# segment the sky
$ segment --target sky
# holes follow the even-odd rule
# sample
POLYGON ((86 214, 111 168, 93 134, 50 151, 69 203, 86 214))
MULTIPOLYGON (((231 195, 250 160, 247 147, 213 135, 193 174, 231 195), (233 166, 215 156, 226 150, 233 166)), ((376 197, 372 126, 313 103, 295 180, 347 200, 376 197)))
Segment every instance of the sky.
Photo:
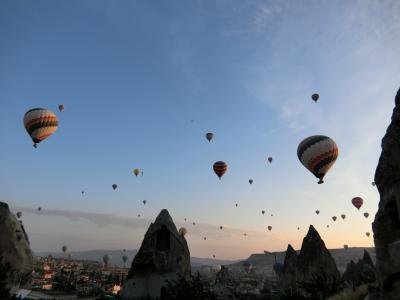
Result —
POLYGON ((34 251, 59 251, 65 243, 71 251, 98 249, 138 249, 148 226, 163 208, 168 209, 178 228, 183 226, 188 229, 187 238, 192 256, 231 259, 245 258, 254 252, 285 250, 289 242, 298 250, 310 224, 314 225, 329 248, 373 245, 373 237, 367 238, 379 201, 379 194, 371 184, 380 154, 380 144, 390 120, 396 92, 400 85, 400 1, 238 1, 171 1, 39 0, 35 1, 5 0, 0 2, 0 102, 0 131, 2 138, 0 150, 0 200, 9 203, 14 212, 20 210, 34 251), (322 184, 297 160, 297 146, 305 137, 321 133, 335 140, 339 148, 339 157, 322 184), (60 120, 58 130, 35 150, 22 122, 24 113, 34 107, 44 107, 55 112, 60 120), (220 182, 212 169, 213 162, 224 160, 230 166, 220 182), (351 205, 351 198, 361 196, 365 202, 360 212, 351 205), (133 168, 143 169, 143 176, 134 177, 133 168), (210 144, 205 137, 208 131, 216 135, 210 144), (315 104, 310 97, 316 91, 321 99, 315 104), (60 103, 66 107, 63 113, 57 112, 60 103), (115 192, 110 186, 115 183, 119 186, 115 192), (364 212, 370 212, 368 220, 362 216, 364 212), (269 156, 275 158, 271 164, 266 161, 269 156), (333 215, 340 217, 335 223, 331 219, 333 215), (347 214, 343 221, 339 214, 347 214))

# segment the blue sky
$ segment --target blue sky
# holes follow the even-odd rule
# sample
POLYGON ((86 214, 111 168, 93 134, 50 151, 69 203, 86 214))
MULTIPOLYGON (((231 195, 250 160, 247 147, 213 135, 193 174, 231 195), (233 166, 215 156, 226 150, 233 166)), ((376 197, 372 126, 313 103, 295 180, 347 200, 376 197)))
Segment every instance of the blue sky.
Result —
POLYGON ((99 248, 138 248, 149 223, 162 208, 167 208, 178 223, 186 218, 197 223, 196 228, 188 226, 188 240, 193 255, 236 258, 265 249, 284 249, 289 241, 298 247, 309 224, 314 224, 330 247, 352 246, 371 246, 372 240, 365 237, 380 197, 371 184, 380 152, 380 141, 390 120, 394 96, 400 84, 400 4, 396 1, 212 1, 6 1, 0 3, 0 97, 2 105, 0 126, 3 143, 0 149, 0 199, 24 211, 24 221, 30 234, 34 250, 58 250, 63 241, 72 250, 99 248), (300 164, 296 156, 297 145, 304 138, 315 133, 331 136, 340 148, 339 158, 322 185, 300 164), (35 107, 45 107, 56 112, 59 103, 65 104, 65 112, 57 113, 60 125, 56 133, 34 149, 22 123, 24 112, 35 107), (211 169, 216 160, 225 160, 230 169, 220 182, 211 169), (363 210, 372 213, 367 221, 349 202, 354 195, 365 198, 363 210), (95 224, 88 214, 114 221, 106 225, 95 224), (330 217, 346 213, 347 220, 332 224, 330 217), (210 131, 215 132, 215 140, 209 144, 203 135, 210 131), (136 167, 144 169, 144 176, 136 178, 131 172, 136 167), (220 223, 231 229, 231 233, 221 237, 220 223), (309 97, 316 91, 322 96, 316 105, 309 97), (29 209, 43 206, 43 214, 39 216, 29 209), (71 221, 70 210, 85 216, 71 221), (121 224, 118 218, 130 218, 133 223, 121 224), (204 245, 202 235, 214 236, 204 245), (110 186, 116 182, 120 187, 114 192, 110 186), (274 228, 272 233, 265 233, 268 224, 274 228), (270 166, 266 160, 271 155, 274 161, 270 166), (139 212, 143 216, 141 221, 134 220, 139 212), (315 209, 322 211, 318 219, 314 213, 315 209), (242 232, 250 232, 247 239, 242 238, 242 232), (249 178, 255 179, 252 187, 248 183, 249 178))

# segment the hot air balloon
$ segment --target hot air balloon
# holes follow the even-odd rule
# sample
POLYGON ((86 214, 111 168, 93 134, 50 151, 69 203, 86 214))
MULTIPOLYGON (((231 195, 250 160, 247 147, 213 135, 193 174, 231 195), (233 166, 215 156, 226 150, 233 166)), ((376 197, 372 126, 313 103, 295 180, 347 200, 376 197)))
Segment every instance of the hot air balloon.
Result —
POLYGON ((369 213, 367 212, 366 212, 363 214, 365 218, 368 218, 369 217, 369 213))
POLYGON ((348 250, 346 249, 348 249, 348 245, 344 245, 344 249, 348 250))
POLYGON ((36 148, 38 143, 42 142, 44 140, 54 133, 57 129, 58 125, 58 121, 57 117, 54 113, 49 110, 42 108, 35 108, 30 110, 25 113, 23 122, 26 130, 34 143, 34 147, 36 148))
POLYGON ((187 220, 185 217, 184 219, 185 223, 187 220))
POLYGON ((214 258, 217 256, 213 255, 213 259, 214 258))
POLYGON ((311 97, 314 102, 317 102, 319 98, 319 94, 315 93, 314 94, 313 93, 311 97))
POLYGON ((253 183, 253 179, 249 179, 249 183, 252 184, 253 183))
POLYGON ((62 104, 61 103, 58 107, 59 111, 62 112, 64 111, 64 105, 62 104))
POLYGON ((43 209, 40 207, 38 207, 38 211, 41 211, 43 209))
POLYGON ((331 226, 327 225, 325 226, 328 228, 331 226))
POLYGON ((356 197, 352 199, 352 204, 359 210, 363 204, 363 199, 360 197, 356 197))
POLYGON ((122 259, 124 263, 124 268, 126 263, 128 259, 128 258, 125 254, 124 256, 123 254, 122 259))
POLYGON ((184 236, 187 234, 187 229, 185 227, 181 227, 179 230, 179 235, 184 236))
POLYGON ((83 196, 85 192, 83 191, 81 191, 81 193, 83 196))
POLYGON ((303 140, 299 145, 297 150, 297 154, 300 161, 313 175, 319 179, 319 184, 323 183, 323 179, 336 160, 338 156, 338 148, 335 142, 330 138, 326 136, 318 135, 314 135, 316 136, 311 136, 303 140))
POLYGON ((342 214, 341 217, 343 220, 347 217, 346 216, 345 214, 342 214))
POLYGON ((260 211, 263 213, 261 214, 265 214, 265 210, 260 211))
POLYGON ((269 216, 273 217, 275 215, 272 214, 269 216))
POLYGON ((242 234, 245 236, 247 236, 247 233, 242 234))
POLYGON ((336 221, 338 219, 336 218, 338 217, 334 216, 332 217, 333 221, 336 221))
POLYGON ((228 167, 226 163, 222 161, 218 161, 214 163, 213 168, 214 171, 221 181, 221 177, 226 173, 228 167))
POLYGON ((17 212, 16 214, 19 219, 22 215, 22 212, 17 212))
POLYGON ((133 170, 134 175, 137 177, 140 173, 140 169, 136 168, 133 170))
POLYGON ((117 188, 117 184, 113 184, 112 186, 113 190, 116 190, 117 188))
POLYGON ((142 201, 144 205, 148 202, 145 200, 142 201))
POLYGON ((272 163, 273 159, 273 157, 268 157, 269 164, 270 163, 272 163))
POLYGON ((220 230, 224 229, 223 228, 223 226, 220 226, 220 230))
POLYGON ((204 237, 204 241, 205 240, 208 238, 204 237))
POLYGON ((319 210, 318 210, 315 211, 318 216, 320 212, 319 210))
POLYGON ((370 233, 368 232, 366 232, 366 236, 369 237, 370 235, 370 233))
POLYGON ((141 214, 138 214, 139 219, 141 216, 141 214))
POLYGON ((272 226, 269 226, 267 227, 270 232, 272 230, 272 226))
POLYGON ((235 206, 238 207, 238 204, 236 202, 235 206))
POLYGON ((111 259, 111 255, 107 254, 105 254, 102 259, 103 259, 104 265, 108 265, 111 259))
POLYGON ((372 186, 376 186, 376 183, 374 182, 371 183, 372 186))
POLYGON ((250 272, 252 268, 252 264, 249 262, 244 262, 242 266, 243 266, 244 270, 246 273, 250 273, 250 272))
POLYGON ((67 251, 67 246, 65 245, 61 247, 63 248, 62 249, 63 253, 66 253, 67 251))
POLYGON ((301 229, 299 228, 301 227, 297 227, 297 230, 301 229))
POLYGON ((214 134, 210 132, 208 133, 206 133, 206 138, 210 143, 213 138, 214 134))
POLYGON ((191 224, 195 225, 197 223, 194 222, 191 224))

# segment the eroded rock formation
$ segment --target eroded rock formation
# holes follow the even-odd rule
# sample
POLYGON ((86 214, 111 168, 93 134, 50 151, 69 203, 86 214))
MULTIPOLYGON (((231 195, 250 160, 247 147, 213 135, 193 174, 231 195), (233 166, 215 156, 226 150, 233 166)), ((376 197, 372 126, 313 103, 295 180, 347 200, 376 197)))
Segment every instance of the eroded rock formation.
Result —
POLYGON ((380 298, 385 300, 400 299, 400 89, 395 98, 395 106, 392 117, 392 120, 382 141, 382 151, 376 171, 375 176, 375 183, 380 194, 379 208, 374 220, 373 225, 374 238, 376 250, 377 268, 377 274, 380 292, 380 298))
POLYGON ((287 249, 286 252, 283 269, 282 272, 280 279, 280 288, 283 294, 288 295, 292 295, 297 288, 296 282, 297 280, 297 261, 298 257, 296 252, 290 244, 289 244, 287 249))
POLYGON ((355 264, 353 260, 349 263, 342 277, 346 284, 350 287, 355 288, 363 284, 368 284, 376 282, 376 272, 375 267, 370 256, 368 252, 364 250, 364 254, 362 259, 361 259, 355 264))
POLYGON ((12 269, 10 273, 7 275, 8 279, 8 288, 10 288, 12 293, 19 288, 30 288, 31 276, 33 265, 33 258, 29 243, 28 237, 23 226, 22 221, 19 221, 15 215, 11 213, 7 203, 0 202, 0 256, 2 259, 1 263, 5 264, 9 263, 12 269))
POLYGON ((145 235, 144 239, 140 248, 132 263, 128 276, 122 291, 122 299, 154 299, 161 296, 161 289, 165 289, 167 280, 172 281, 176 280, 181 277, 189 280, 191 272, 190 254, 186 240, 184 236, 179 234, 173 221, 167 210, 163 209, 154 222, 150 226, 145 235))

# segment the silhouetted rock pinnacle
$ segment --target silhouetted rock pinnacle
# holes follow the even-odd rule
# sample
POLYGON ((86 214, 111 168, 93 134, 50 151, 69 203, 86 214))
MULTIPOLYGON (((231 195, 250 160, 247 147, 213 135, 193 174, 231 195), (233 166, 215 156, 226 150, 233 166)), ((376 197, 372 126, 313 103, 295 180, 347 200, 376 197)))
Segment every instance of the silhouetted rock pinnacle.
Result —
POLYGON ((146 233, 140 249, 134 259, 122 292, 122 299, 141 299, 141 297, 152 299, 160 297, 161 289, 166 287, 166 280, 173 281, 181 277, 189 279, 191 274, 190 255, 187 243, 183 235, 179 234, 175 225, 170 215, 166 209, 163 209, 156 218, 155 222, 151 224, 146 233))
POLYGON ((0 202, 0 257, 2 257, 1 263, 8 263, 11 265, 12 271, 8 276, 8 288, 10 288, 12 293, 19 288, 30 288, 31 276, 33 265, 33 258, 28 239, 28 237, 23 226, 22 221, 19 221, 15 215, 11 213, 7 203, 0 202))
POLYGON ((295 292, 297 288, 296 284, 297 280, 297 261, 298 257, 296 252, 290 244, 289 244, 286 251, 284 263, 282 273, 280 279, 280 289, 284 295, 291 296, 295 292))
POLYGON ((382 141, 382 151, 376 171, 374 180, 380 194, 379 208, 373 223, 373 228, 376 251, 377 269, 377 275, 380 288, 380 298, 386 300, 399 299, 400 291, 400 189, 400 106, 400 88, 395 98, 395 107, 393 111, 392 120, 382 141))

